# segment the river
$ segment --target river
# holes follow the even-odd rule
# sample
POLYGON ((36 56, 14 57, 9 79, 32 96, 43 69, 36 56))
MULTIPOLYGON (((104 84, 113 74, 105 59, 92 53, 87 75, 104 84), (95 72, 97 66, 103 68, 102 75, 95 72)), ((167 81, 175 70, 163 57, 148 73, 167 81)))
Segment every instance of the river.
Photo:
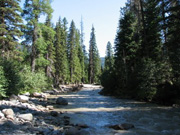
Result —
POLYGON ((119 99, 107 96, 102 96, 97 93, 101 90, 97 88, 85 88, 78 92, 67 94, 61 96, 68 100, 69 104, 68 106, 62 106, 54 110, 58 111, 62 111, 67 112, 67 114, 71 119, 71 123, 76 124, 80 123, 82 124, 86 124, 90 127, 87 130, 93 135, 180 135, 180 108, 175 108, 163 106, 142 102, 131 100, 119 99), (127 123, 134 124, 135 128, 125 131, 119 130, 115 130, 108 128, 108 125, 120 124, 122 123, 127 123))

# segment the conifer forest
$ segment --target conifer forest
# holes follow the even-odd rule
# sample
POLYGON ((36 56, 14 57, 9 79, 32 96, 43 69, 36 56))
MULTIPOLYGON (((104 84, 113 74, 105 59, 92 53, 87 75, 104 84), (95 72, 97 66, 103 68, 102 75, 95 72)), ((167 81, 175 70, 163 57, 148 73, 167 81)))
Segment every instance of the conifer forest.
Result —
POLYGON ((100 84, 104 87, 100 93, 104 95, 110 95, 122 98, 127 98, 169 105, 176 104, 180 104, 180 14, 180 0, 127 0, 125 7, 121 8, 119 15, 120 15, 117 30, 114 43, 107 41, 105 61, 103 65, 98 50, 102 48, 97 48, 96 37, 96 28, 92 25, 90 36, 89 45, 85 45, 84 40, 83 22, 81 20, 81 26, 78 30, 74 21, 68 22, 67 19, 60 16, 56 23, 52 23, 52 18, 53 10, 51 6, 51 0, 26 0, 22 9, 20 5, 20 0, 1 0, 0 15, 0 99, 4 98, 14 94, 20 94, 28 92, 32 93, 54 88, 59 89, 59 85, 72 84, 100 84), (42 15, 47 16, 44 24, 39 20, 42 15))

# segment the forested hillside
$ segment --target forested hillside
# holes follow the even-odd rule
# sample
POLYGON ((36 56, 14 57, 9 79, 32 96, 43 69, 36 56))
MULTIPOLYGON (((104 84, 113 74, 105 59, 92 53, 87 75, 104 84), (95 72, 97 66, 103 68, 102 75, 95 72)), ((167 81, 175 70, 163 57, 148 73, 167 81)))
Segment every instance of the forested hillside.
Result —
POLYGON ((67 26, 68 23, 66 18, 59 18, 55 24, 51 22, 53 10, 51 6, 51 0, 25 0, 24 7, 20 8, 20 0, 2 0, 0 4, 0 62, 0 98, 19 93, 41 91, 50 88, 59 88, 59 84, 67 84, 74 83, 72 84, 87 83, 94 83, 99 82, 100 72, 101 70, 99 54, 96 43, 95 29, 93 26, 92 29, 89 53, 87 53, 84 43, 83 24, 81 20, 81 30, 77 29, 73 19, 70 23, 70 27, 67 26), (43 23, 39 21, 42 15, 46 16, 46 19, 43 23))
POLYGON ((129 0, 124 8, 121 9, 121 19, 120 17, 115 41, 115 45, 114 54, 110 53, 114 50, 107 45, 107 50, 105 62, 105 68, 104 72, 102 76, 102 84, 104 87, 103 93, 107 94, 118 95, 124 98, 132 98, 149 101, 153 101, 161 103, 166 104, 180 103, 180 38, 179 34, 180 28, 180 1, 178 0, 129 0), (113 56, 114 62, 108 62, 113 56))

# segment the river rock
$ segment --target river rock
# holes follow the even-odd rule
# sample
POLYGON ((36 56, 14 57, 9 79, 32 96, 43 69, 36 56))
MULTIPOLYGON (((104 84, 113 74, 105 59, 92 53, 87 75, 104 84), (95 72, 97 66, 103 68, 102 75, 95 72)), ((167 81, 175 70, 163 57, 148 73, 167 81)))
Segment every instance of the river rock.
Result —
POLYGON ((56 101, 56 104, 63 105, 68 105, 68 101, 64 98, 60 97, 58 97, 56 101))
POLYGON ((89 127, 85 124, 76 124, 77 127, 83 128, 87 128, 89 127))
POLYGON ((0 119, 5 117, 3 113, 0 111, 0 119))
POLYGON ((6 118, 10 120, 14 120, 14 116, 12 115, 7 115, 6 118))
POLYGON ((45 107, 48 108, 50 110, 54 110, 54 107, 49 105, 45 107))
POLYGON ((57 117, 58 116, 58 112, 54 111, 52 111, 50 112, 51 116, 57 117))
POLYGON ((42 94, 37 92, 34 92, 32 95, 33 97, 40 98, 42 97, 42 94))
POLYGON ((6 117, 9 116, 14 116, 14 111, 11 109, 3 109, 2 112, 6 117))
POLYGON ((91 134, 87 131, 85 130, 81 130, 77 132, 79 133, 76 135, 89 135, 91 134))
POLYGON ((19 95, 18 98, 19 101, 24 103, 29 101, 29 97, 24 95, 19 95))
POLYGON ((128 130, 134 128, 134 125, 132 124, 126 123, 122 123, 124 124, 116 125, 109 126, 109 128, 112 128, 116 130, 128 130))
POLYGON ((14 100, 16 101, 18 98, 19 97, 13 94, 9 97, 10 102, 11 101, 15 101, 14 100))
POLYGON ((28 114, 22 114, 18 115, 19 118, 27 121, 32 121, 33 119, 33 115, 30 113, 26 113, 28 114))
POLYGON ((65 133, 65 135, 79 135, 79 130, 78 129, 74 127, 70 127, 65 133))

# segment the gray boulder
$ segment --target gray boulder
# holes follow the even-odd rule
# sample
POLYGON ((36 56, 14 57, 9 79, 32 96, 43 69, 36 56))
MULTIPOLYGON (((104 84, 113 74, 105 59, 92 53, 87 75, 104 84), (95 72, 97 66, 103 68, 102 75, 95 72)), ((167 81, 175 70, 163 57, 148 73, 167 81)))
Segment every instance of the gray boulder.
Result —
POLYGON ((19 101, 24 103, 29 101, 29 97, 24 95, 19 95, 18 98, 19 101))
POLYGON ((6 117, 10 115, 10 116, 14 116, 14 111, 11 109, 3 109, 2 112, 6 117))
POLYGON ((22 114, 18 115, 18 118, 28 121, 32 121, 33 119, 33 115, 30 113, 26 113, 28 114, 22 114))
POLYGON ((10 102, 11 101, 13 101, 16 100, 14 101, 18 100, 18 96, 17 96, 13 94, 9 97, 10 102))
POLYGON ((0 119, 5 117, 3 113, 0 111, 0 119))
POLYGON ((122 123, 124 124, 116 125, 109 126, 109 128, 112 128, 116 130, 128 130, 134 128, 134 125, 132 124, 126 123, 122 123))
POLYGON ((58 99, 57 97, 56 104, 63 105, 68 105, 68 101, 65 99, 61 97, 59 97, 58 99))
POLYGON ((79 130, 78 129, 74 127, 70 127, 65 133, 65 135, 79 135, 79 130))

